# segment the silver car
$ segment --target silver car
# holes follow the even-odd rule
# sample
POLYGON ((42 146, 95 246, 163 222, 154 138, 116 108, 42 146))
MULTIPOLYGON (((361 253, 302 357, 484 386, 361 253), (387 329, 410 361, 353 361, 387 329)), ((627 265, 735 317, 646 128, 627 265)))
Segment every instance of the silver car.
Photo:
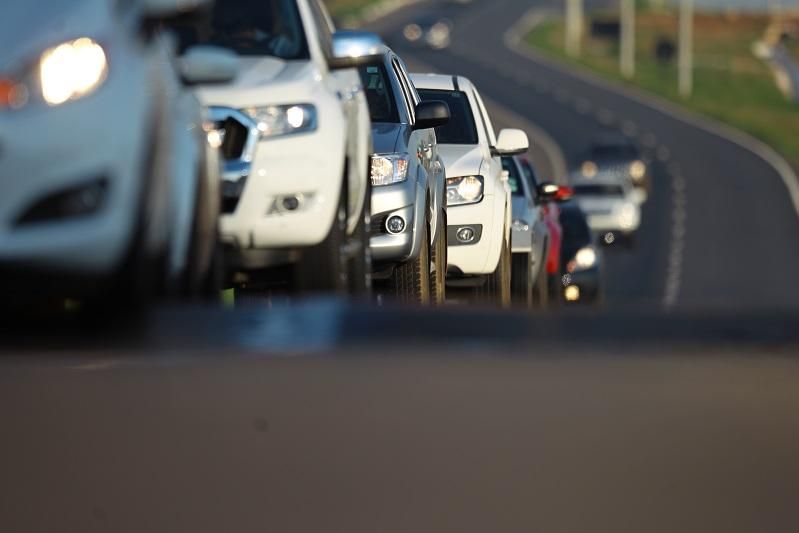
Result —
POLYGON ((363 67, 359 69, 372 120, 374 154, 371 159, 371 193, 372 233, 370 243, 376 279, 387 279, 390 291, 400 300, 422 303, 443 303, 445 295, 446 257, 447 244, 446 235, 445 167, 438 153, 434 128, 449 122, 449 108, 444 102, 422 102, 408 76, 404 62, 387 47, 383 48, 381 65, 363 67))

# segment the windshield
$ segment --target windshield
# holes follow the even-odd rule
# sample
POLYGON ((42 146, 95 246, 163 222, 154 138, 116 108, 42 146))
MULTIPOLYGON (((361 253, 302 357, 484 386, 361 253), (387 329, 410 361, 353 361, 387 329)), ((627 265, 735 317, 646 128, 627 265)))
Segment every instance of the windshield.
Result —
POLYGON ((448 104, 450 111, 450 120, 446 125, 435 128, 438 144, 474 145, 478 143, 478 137, 474 119, 467 95, 461 91, 449 91, 418 89, 419 94, 423 101, 443 101, 448 104))
POLYGON ((587 184, 585 185, 578 185, 574 186, 574 191, 576 195, 581 196, 624 196, 624 189, 619 185, 595 184, 587 184))
POLYGON ((509 173, 508 183, 513 196, 524 196, 524 189, 521 181, 522 177, 519 172, 518 168, 512 157, 502 157, 502 168, 509 173))
POLYGON ((178 19, 175 23, 170 25, 178 34, 181 51, 193 45, 203 44, 214 45, 227 48, 243 56, 272 56, 282 59, 290 60, 309 59, 309 54, 304 29, 295 0, 217 0, 210 14, 185 21, 178 19))
POLYGON ((399 122, 399 115, 390 82, 387 76, 386 66, 382 65, 376 66, 364 66, 359 68, 359 72, 366 97, 372 122, 378 122, 395 123, 399 122))

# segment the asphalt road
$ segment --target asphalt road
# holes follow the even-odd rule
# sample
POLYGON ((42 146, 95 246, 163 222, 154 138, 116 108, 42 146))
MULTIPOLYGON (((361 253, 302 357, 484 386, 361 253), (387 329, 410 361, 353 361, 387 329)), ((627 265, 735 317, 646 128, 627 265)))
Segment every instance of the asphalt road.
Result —
POLYGON ((480 0, 465 6, 424 1, 371 26, 412 63, 417 59, 441 72, 466 74, 485 95, 545 130, 559 145, 573 170, 592 140, 604 130, 627 131, 654 160, 654 194, 644 209, 638 249, 631 253, 608 253, 607 301, 609 308, 737 309, 794 309, 799 301, 799 287, 793 281, 799 269, 799 218, 789 199, 785 185, 775 170, 758 156, 729 141, 610 90, 588 83, 567 71, 510 51, 504 40, 505 32, 533 9, 560 9, 562 1, 480 0), (436 51, 409 48, 399 34, 405 24, 431 12, 454 20, 453 44, 448 50, 436 51))
POLYGON ((484 0, 469 6, 413 6, 380 25, 387 36, 427 9, 457 9, 455 43, 449 52, 406 51, 410 60, 470 76, 488 97, 519 115, 502 117, 503 122, 534 122, 555 139, 571 165, 610 116, 610 127, 633 123, 641 137, 652 133, 665 160, 655 166, 655 193, 647 207, 638 250, 609 254, 608 306, 603 313, 573 311, 533 315, 458 307, 443 310, 390 307, 377 309, 328 300, 224 310, 196 307, 159 309, 138 325, 0 322, 0 531, 165 532, 515 532, 793 532, 799 528, 796 510, 797 479, 799 317, 793 276, 799 271, 798 224, 778 176, 761 160, 724 140, 544 64, 506 51, 501 35, 528 10, 530 3, 484 0), (684 233, 679 268, 674 267, 675 211, 685 208, 684 233))

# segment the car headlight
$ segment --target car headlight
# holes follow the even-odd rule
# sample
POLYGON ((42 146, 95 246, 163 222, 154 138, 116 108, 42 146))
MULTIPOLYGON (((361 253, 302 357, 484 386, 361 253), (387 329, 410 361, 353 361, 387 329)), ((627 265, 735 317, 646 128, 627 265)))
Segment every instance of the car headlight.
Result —
POLYGON ((478 203, 482 200, 484 188, 484 180, 482 176, 465 176, 449 178, 446 180, 447 196, 447 205, 451 206, 478 203))
POLYGON ((531 228, 528 222, 522 219, 515 219, 512 224, 512 230, 520 232, 528 231, 531 228))
POLYGON ((645 177, 646 171, 646 167, 645 163, 639 160, 637 160, 630 164, 629 172, 634 181, 639 181, 645 177))
POLYGON ((567 272, 572 273, 577 271, 586 270, 593 267, 597 261, 597 251, 591 246, 587 246, 578 250, 572 260, 567 265, 567 272))
POLYGON ((407 179, 408 170, 410 158, 406 155, 398 154, 391 154, 387 155, 373 155, 371 159, 371 168, 370 172, 371 182, 373 186, 383 186, 402 182, 407 179))
POLYGON ((597 164, 591 161, 587 161, 582 164, 581 168, 581 172, 584 177, 588 178, 592 178, 596 176, 598 172, 598 168, 597 164))
POLYGON ((101 45, 89 38, 79 38, 48 49, 41 56, 38 68, 39 80, 42 97, 47 104, 54 106, 86 96, 98 88, 107 77, 108 66, 106 54, 101 45))
POLYGON ((317 110, 312 104, 292 104, 288 105, 275 105, 259 107, 250 107, 241 110, 255 121, 258 130, 262 139, 315 131, 317 127, 317 110))

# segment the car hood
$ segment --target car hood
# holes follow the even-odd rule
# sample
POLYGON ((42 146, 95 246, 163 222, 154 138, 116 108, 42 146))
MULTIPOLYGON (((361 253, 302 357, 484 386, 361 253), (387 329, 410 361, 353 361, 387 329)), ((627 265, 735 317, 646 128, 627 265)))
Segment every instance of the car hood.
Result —
POLYGON ((395 153, 399 150, 398 141, 403 130, 407 126, 402 124, 384 123, 372 123, 372 131, 373 149, 374 153, 381 154, 395 153))
POLYGON ((206 105, 226 105, 239 108, 243 107, 297 102, 309 99, 320 79, 317 69, 310 61, 289 61, 271 57, 240 57, 238 74, 235 80, 227 84, 201 86, 197 88, 198 97, 206 105))
POLYGON ((34 7, 30 0, 3 0, 2 15, 0 19, 0 73, 18 74, 16 71, 37 58, 47 48, 81 36, 89 37, 102 43, 112 38, 110 26, 111 22, 110 2, 106 0, 37 0, 34 7))
POLYGON ((596 196, 585 195, 576 197, 576 201, 586 214, 599 213, 609 213, 625 204, 627 200, 623 197, 618 197, 596 196))
POLYGON ((483 163, 483 153, 480 145, 460 145, 440 144, 438 147, 438 152, 445 164, 447 177, 454 177, 480 174, 483 163))

